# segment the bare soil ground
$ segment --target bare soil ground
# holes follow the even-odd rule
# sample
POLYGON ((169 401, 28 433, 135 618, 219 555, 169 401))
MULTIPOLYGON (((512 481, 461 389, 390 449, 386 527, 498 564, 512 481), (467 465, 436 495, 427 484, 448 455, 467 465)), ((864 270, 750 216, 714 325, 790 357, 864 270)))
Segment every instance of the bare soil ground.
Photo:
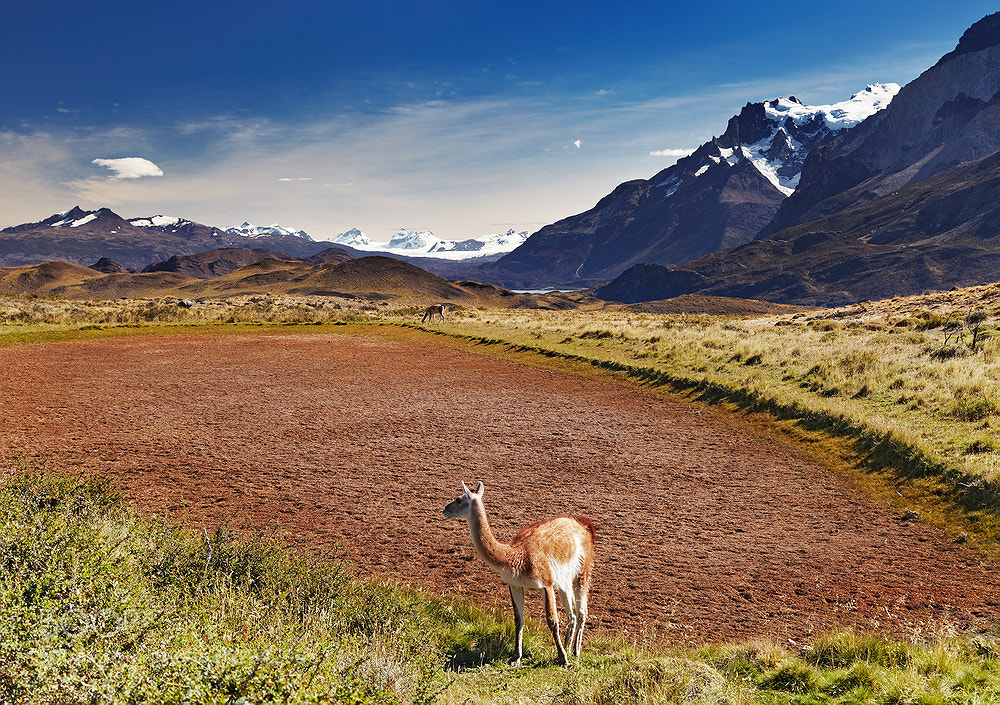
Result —
MULTIPOLYGON (((909 520, 851 488, 842 477, 799 456, 792 447, 754 435, 745 424, 609 380, 594 380, 508 362, 376 331, 369 335, 188 335, 19 346, 0 349, 0 449, 50 459, 55 466, 113 474, 137 505, 209 526, 228 518, 245 527, 278 523, 292 540, 319 549, 344 549, 361 574, 378 574, 447 594, 507 605, 505 586, 474 556, 465 524, 444 519, 441 508, 460 492, 460 481, 483 483, 494 530, 502 540, 535 519, 561 514, 590 516, 598 526, 598 565, 590 602, 592 627, 682 643, 763 637, 805 640, 813 633, 848 624, 893 633, 996 627, 1000 613, 996 566, 926 523, 909 520)), ((540 600, 533 599, 528 611, 540 618, 540 600)))

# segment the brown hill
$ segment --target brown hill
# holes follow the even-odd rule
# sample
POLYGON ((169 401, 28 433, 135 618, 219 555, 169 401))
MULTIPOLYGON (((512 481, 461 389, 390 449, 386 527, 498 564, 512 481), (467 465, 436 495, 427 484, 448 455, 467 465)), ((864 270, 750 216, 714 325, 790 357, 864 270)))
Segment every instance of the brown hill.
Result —
POLYGON ((475 299, 474 295, 454 284, 404 261, 382 256, 370 256, 339 263, 330 263, 317 266, 293 288, 289 289, 289 294, 324 293, 344 292, 374 300, 380 298, 406 300, 411 299, 448 301, 458 303, 470 302, 475 299))
POLYGON ((108 257, 101 257, 98 261, 91 265, 90 268, 106 274, 115 273, 125 273, 129 271, 126 268, 108 257))
POLYGON ((359 256, 350 252, 340 247, 332 247, 323 250, 315 254, 308 257, 301 258, 306 264, 316 264, 334 262, 344 262, 359 256))
POLYGON ((662 300, 623 305, 622 308, 632 311, 657 314, 701 314, 725 316, 753 316, 776 315, 814 310, 812 307, 806 307, 772 303, 765 301, 712 296, 684 295, 673 298, 662 300))
MULTIPOLYGON (((60 262, 0 269, 0 295, 16 296, 41 294, 71 299, 107 299, 149 297, 212 298, 259 294, 285 294, 301 296, 331 296, 389 302, 402 305, 425 305, 429 302, 513 308, 570 309, 602 306, 603 302, 581 293, 519 294, 491 285, 471 281, 451 282, 398 259, 377 256, 354 259, 348 255, 349 260, 311 265, 299 260, 285 261, 267 258, 224 275, 210 279, 198 279, 174 272, 118 273, 106 274, 86 267, 60 262)), ((327 253, 327 257, 336 258, 335 253, 327 253)))
POLYGON ((175 292, 194 279, 180 274, 170 272, 110 274, 88 279, 79 283, 65 284, 52 287, 48 293, 63 298, 108 300, 122 298, 137 298, 175 295, 175 292))
POLYGON ((200 279, 209 279, 224 275, 267 258, 279 260, 295 259, 289 255, 262 248, 221 248, 189 255, 175 255, 166 260, 150 264, 143 269, 142 273, 163 272, 172 272, 200 279))
POLYGON ((68 285, 79 284, 90 279, 108 276, 90 268, 64 262, 54 261, 36 265, 21 267, 8 267, 0 268, 0 294, 11 295, 36 294, 51 294, 54 289, 68 285))

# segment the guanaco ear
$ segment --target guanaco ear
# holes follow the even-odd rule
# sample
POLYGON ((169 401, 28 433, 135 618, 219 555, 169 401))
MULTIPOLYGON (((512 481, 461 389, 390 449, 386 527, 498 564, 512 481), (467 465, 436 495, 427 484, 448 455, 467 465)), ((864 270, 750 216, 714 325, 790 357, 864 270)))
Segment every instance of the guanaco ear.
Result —
POLYGON ((470 491, 464 482, 465 481, 462 481, 462 485, 463 491, 465 495, 471 495, 470 491))
POLYGON ((481 497, 484 491, 484 486, 482 482, 480 481, 478 485, 477 494, 477 495, 481 497))

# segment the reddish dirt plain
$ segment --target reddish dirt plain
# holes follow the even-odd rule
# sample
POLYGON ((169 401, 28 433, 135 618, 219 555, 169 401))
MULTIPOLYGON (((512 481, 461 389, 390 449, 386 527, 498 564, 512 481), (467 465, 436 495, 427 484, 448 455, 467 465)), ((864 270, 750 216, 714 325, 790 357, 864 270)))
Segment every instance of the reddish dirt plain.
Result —
MULTIPOLYGON (((613 380, 585 378, 444 347, 430 336, 380 329, 364 334, 188 335, 16 346, 0 349, 4 378, 0 385, 0 442, 7 453, 49 459, 53 466, 114 475, 137 506, 209 527, 229 518, 243 528, 279 524, 290 540, 321 550, 344 549, 361 575, 377 574, 442 593, 507 606, 504 584, 474 556, 465 523, 444 519, 441 508, 460 493, 460 482, 482 482, 494 530, 502 540, 536 519, 565 513, 592 517, 598 526, 598 563, 591 598, 591 628, 680 643, 765 638, 805 640, 832 627, 854 624, 896 635, 995 628, 1000 612, 994 565, 935 529, 867 498, 830 470, 810 462, 783 443, 756 435, 745 423, 613 380)), ((541 618, 540 599, 532 598, 527 611, 541 618)))

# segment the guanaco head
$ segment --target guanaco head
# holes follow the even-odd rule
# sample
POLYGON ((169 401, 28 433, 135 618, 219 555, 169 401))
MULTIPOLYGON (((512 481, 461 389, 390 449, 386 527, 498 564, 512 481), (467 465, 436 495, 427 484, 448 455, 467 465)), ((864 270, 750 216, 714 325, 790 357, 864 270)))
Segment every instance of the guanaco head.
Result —
POLYGON ((474 494, 462 481, 463 494, 448 504, 443 510, 446 517, 463 519, 469 517, 472 511, 473 504, 476 499, 481 501, 484 489, 483 483, 479 482, 477 491, 474 494))

